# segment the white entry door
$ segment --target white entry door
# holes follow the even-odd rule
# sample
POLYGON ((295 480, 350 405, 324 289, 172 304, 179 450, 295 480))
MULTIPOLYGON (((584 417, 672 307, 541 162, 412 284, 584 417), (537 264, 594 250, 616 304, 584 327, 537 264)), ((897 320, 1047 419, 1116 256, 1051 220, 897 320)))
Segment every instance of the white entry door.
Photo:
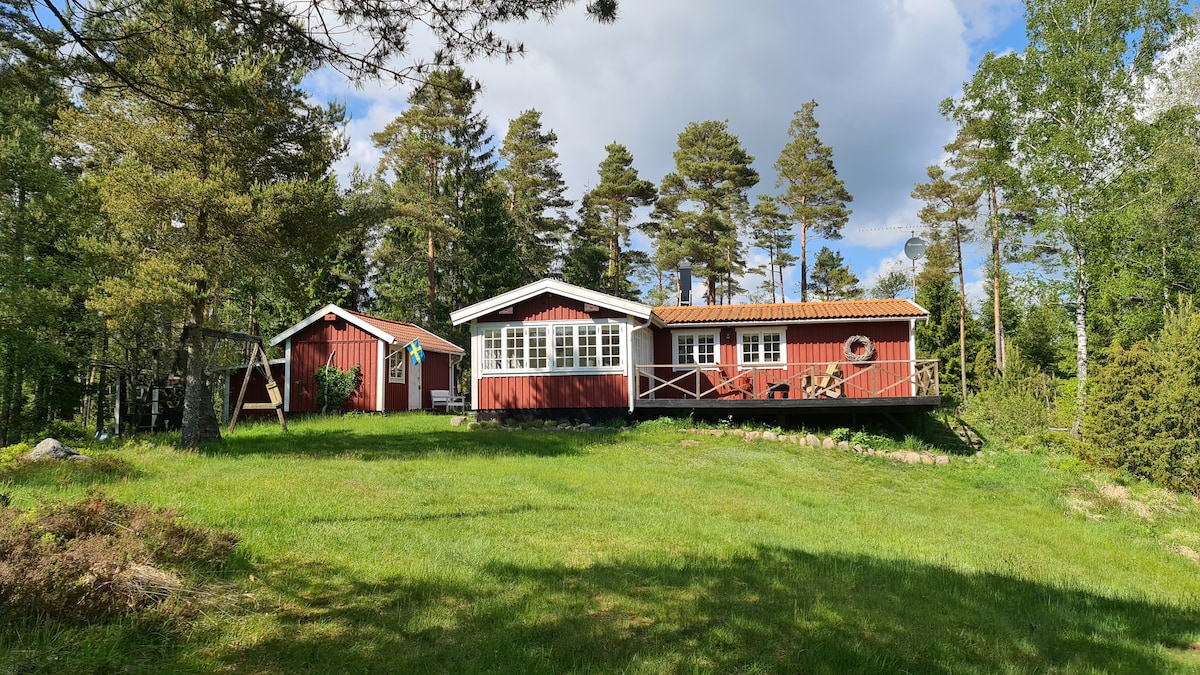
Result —
POLYGON ((413 364, 410 359, 408 366, 409 367, 408 380, 409 403, 408 410, 422 410, 423 404, 422 364, 413 364))

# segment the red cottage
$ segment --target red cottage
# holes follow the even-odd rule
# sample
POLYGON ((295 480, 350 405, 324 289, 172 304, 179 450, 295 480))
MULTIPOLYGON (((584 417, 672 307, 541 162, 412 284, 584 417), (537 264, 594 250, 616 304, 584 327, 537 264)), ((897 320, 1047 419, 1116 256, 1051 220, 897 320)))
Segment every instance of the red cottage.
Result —
MULTIPOLYGON (((357 365, 361 371, 361 382, 342 410, 386 412, 431 408, 431 390, 454 390, 456 364, 464 357, 463 349, 416 325, 383 319, 347 310, 332 304, 324 307, 273 338, 270 345, 284 345, 285 358, 272 362, 272 373, 282 387, 285 412, 317 412, 314 372, 328 363, 345 371, 357 365), (424 363, 415 366, 405 349, 415 338, 425 353, 424 363)), ((253 373, 247 401, 266 400, 265 386, 259 373, 253 373)), ((244 368, 228 377, 226 385, 227 411, 232 396, 235 400, 241 384, 244 368)))
POLYGON ((929 409, 939 404, 937 362, 915 359, 914 322, 927 318, 927 311, 906 299, 712 306, 652 307, 547 278, 451 313, 454 324, 471 323, 472 408, 497 413, 580 409, 770 411, 774 412, 875 408, 880 410, 929 409))

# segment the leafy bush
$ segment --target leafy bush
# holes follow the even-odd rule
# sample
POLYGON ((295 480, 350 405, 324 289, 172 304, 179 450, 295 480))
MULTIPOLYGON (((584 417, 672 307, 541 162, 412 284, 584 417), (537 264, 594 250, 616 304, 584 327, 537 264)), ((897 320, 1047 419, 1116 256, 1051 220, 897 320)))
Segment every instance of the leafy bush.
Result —
POLYGON ((38 436, 42 438, 54 438, 68 445, 85 443, 92 438, 92 434, 84 425, 72 420, 52 420, 38 436))
POLYGON ((1055 380, 1042 372, 1017 363, 1010 367, 1008 372, 992 381, 990 385, 969 399, 962 414, 974 424, 986 428, 990 436, 1009 443, 1023 436, 1042 432, 1050 425, 1051 415, 1056 399, 1055 380))
POLYGON ((318 368, 314 376, 317 389, 316 396, 316 401, 322 412, 340 409, 358 386, 361 380, 361 368, 356 365, 348 371, 344 371, 334 366, 322 366, 318 368))
POLYGON ((1168 315, 1160 336, 1138 342, 1126 349, 1117 345, 1112 348, 1107 363, 1097 369, 1093 376, 1083 430, 1083 450, 1091 460, 1150 479, 1170 488, 1200 493, 1200 411, 1195 402, 1196 391, 1200 388, 1200 314, 1190 306, 1168 315))
POLYGON ((236 536, 181 522, 174 512, 118 503, 94 491, 74 503, 51 504, 30 511, 0 505, 0 605, 15 616, 84 623, 156 607, 190 589, 187 576, 220 570, 237 542, 236 536))

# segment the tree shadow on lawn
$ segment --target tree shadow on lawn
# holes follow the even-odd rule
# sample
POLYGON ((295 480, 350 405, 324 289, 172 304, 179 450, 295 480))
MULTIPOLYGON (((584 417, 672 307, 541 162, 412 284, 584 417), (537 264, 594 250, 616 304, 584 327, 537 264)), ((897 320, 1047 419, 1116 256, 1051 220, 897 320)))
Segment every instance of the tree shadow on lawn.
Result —
POLYGON ((562 672, 914 672, 927 673, 1060 672, 1156 672, 1200 666, 1189 646, 1200 632, 1200 616, 1176 607, 1106 597, 995 574, 971 574, 914 562, 760 547, 754 554, 727 560, 683 556, 670 563, 614 563, 585 568, 488 566, 477 588, 399 579, 366 583, 319 564, 274 568, 267 582, 285 601, 263 638, 232 645, 218 655, 226 670, 263 672, 483 672, 557 673, 562 672))
POLYGON ((429 455, 472 456, 516 456, 547 457, 581 455, 588 446, 616 443, 616 435, 609 433, 525 433, 478 431, 468 432, 421 432, 394 434, 374 434, 343 430, 309 430, 301 429, 286 434, 229 436, 221 442, 203 445, 199 452, 213 456, 239 456, 264 455, 302 456, 325 459, 341 457, 368 460, 413 458, 429 455))

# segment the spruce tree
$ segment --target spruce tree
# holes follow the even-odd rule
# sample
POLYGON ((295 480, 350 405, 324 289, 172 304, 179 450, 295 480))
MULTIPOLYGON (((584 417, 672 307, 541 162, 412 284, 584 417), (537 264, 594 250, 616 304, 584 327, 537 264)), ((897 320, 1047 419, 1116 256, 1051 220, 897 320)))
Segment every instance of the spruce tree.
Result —
POLYGON ((839 239, 851 213, 846 205, 854 199, 837 175, 832 156, 832 149, 821 142, 817 134, 819 125, 815 118, 816 101, 808 101, 796 112, 788 131, 789 139, 776 162, 777 187, 785 187, 784 193, 779 199, 790 211, 792 220, 800 231, 800 293, 802 302, 808 300, 807 283, 808 276, 807 260, 808 240, 814 238, 839 239))

